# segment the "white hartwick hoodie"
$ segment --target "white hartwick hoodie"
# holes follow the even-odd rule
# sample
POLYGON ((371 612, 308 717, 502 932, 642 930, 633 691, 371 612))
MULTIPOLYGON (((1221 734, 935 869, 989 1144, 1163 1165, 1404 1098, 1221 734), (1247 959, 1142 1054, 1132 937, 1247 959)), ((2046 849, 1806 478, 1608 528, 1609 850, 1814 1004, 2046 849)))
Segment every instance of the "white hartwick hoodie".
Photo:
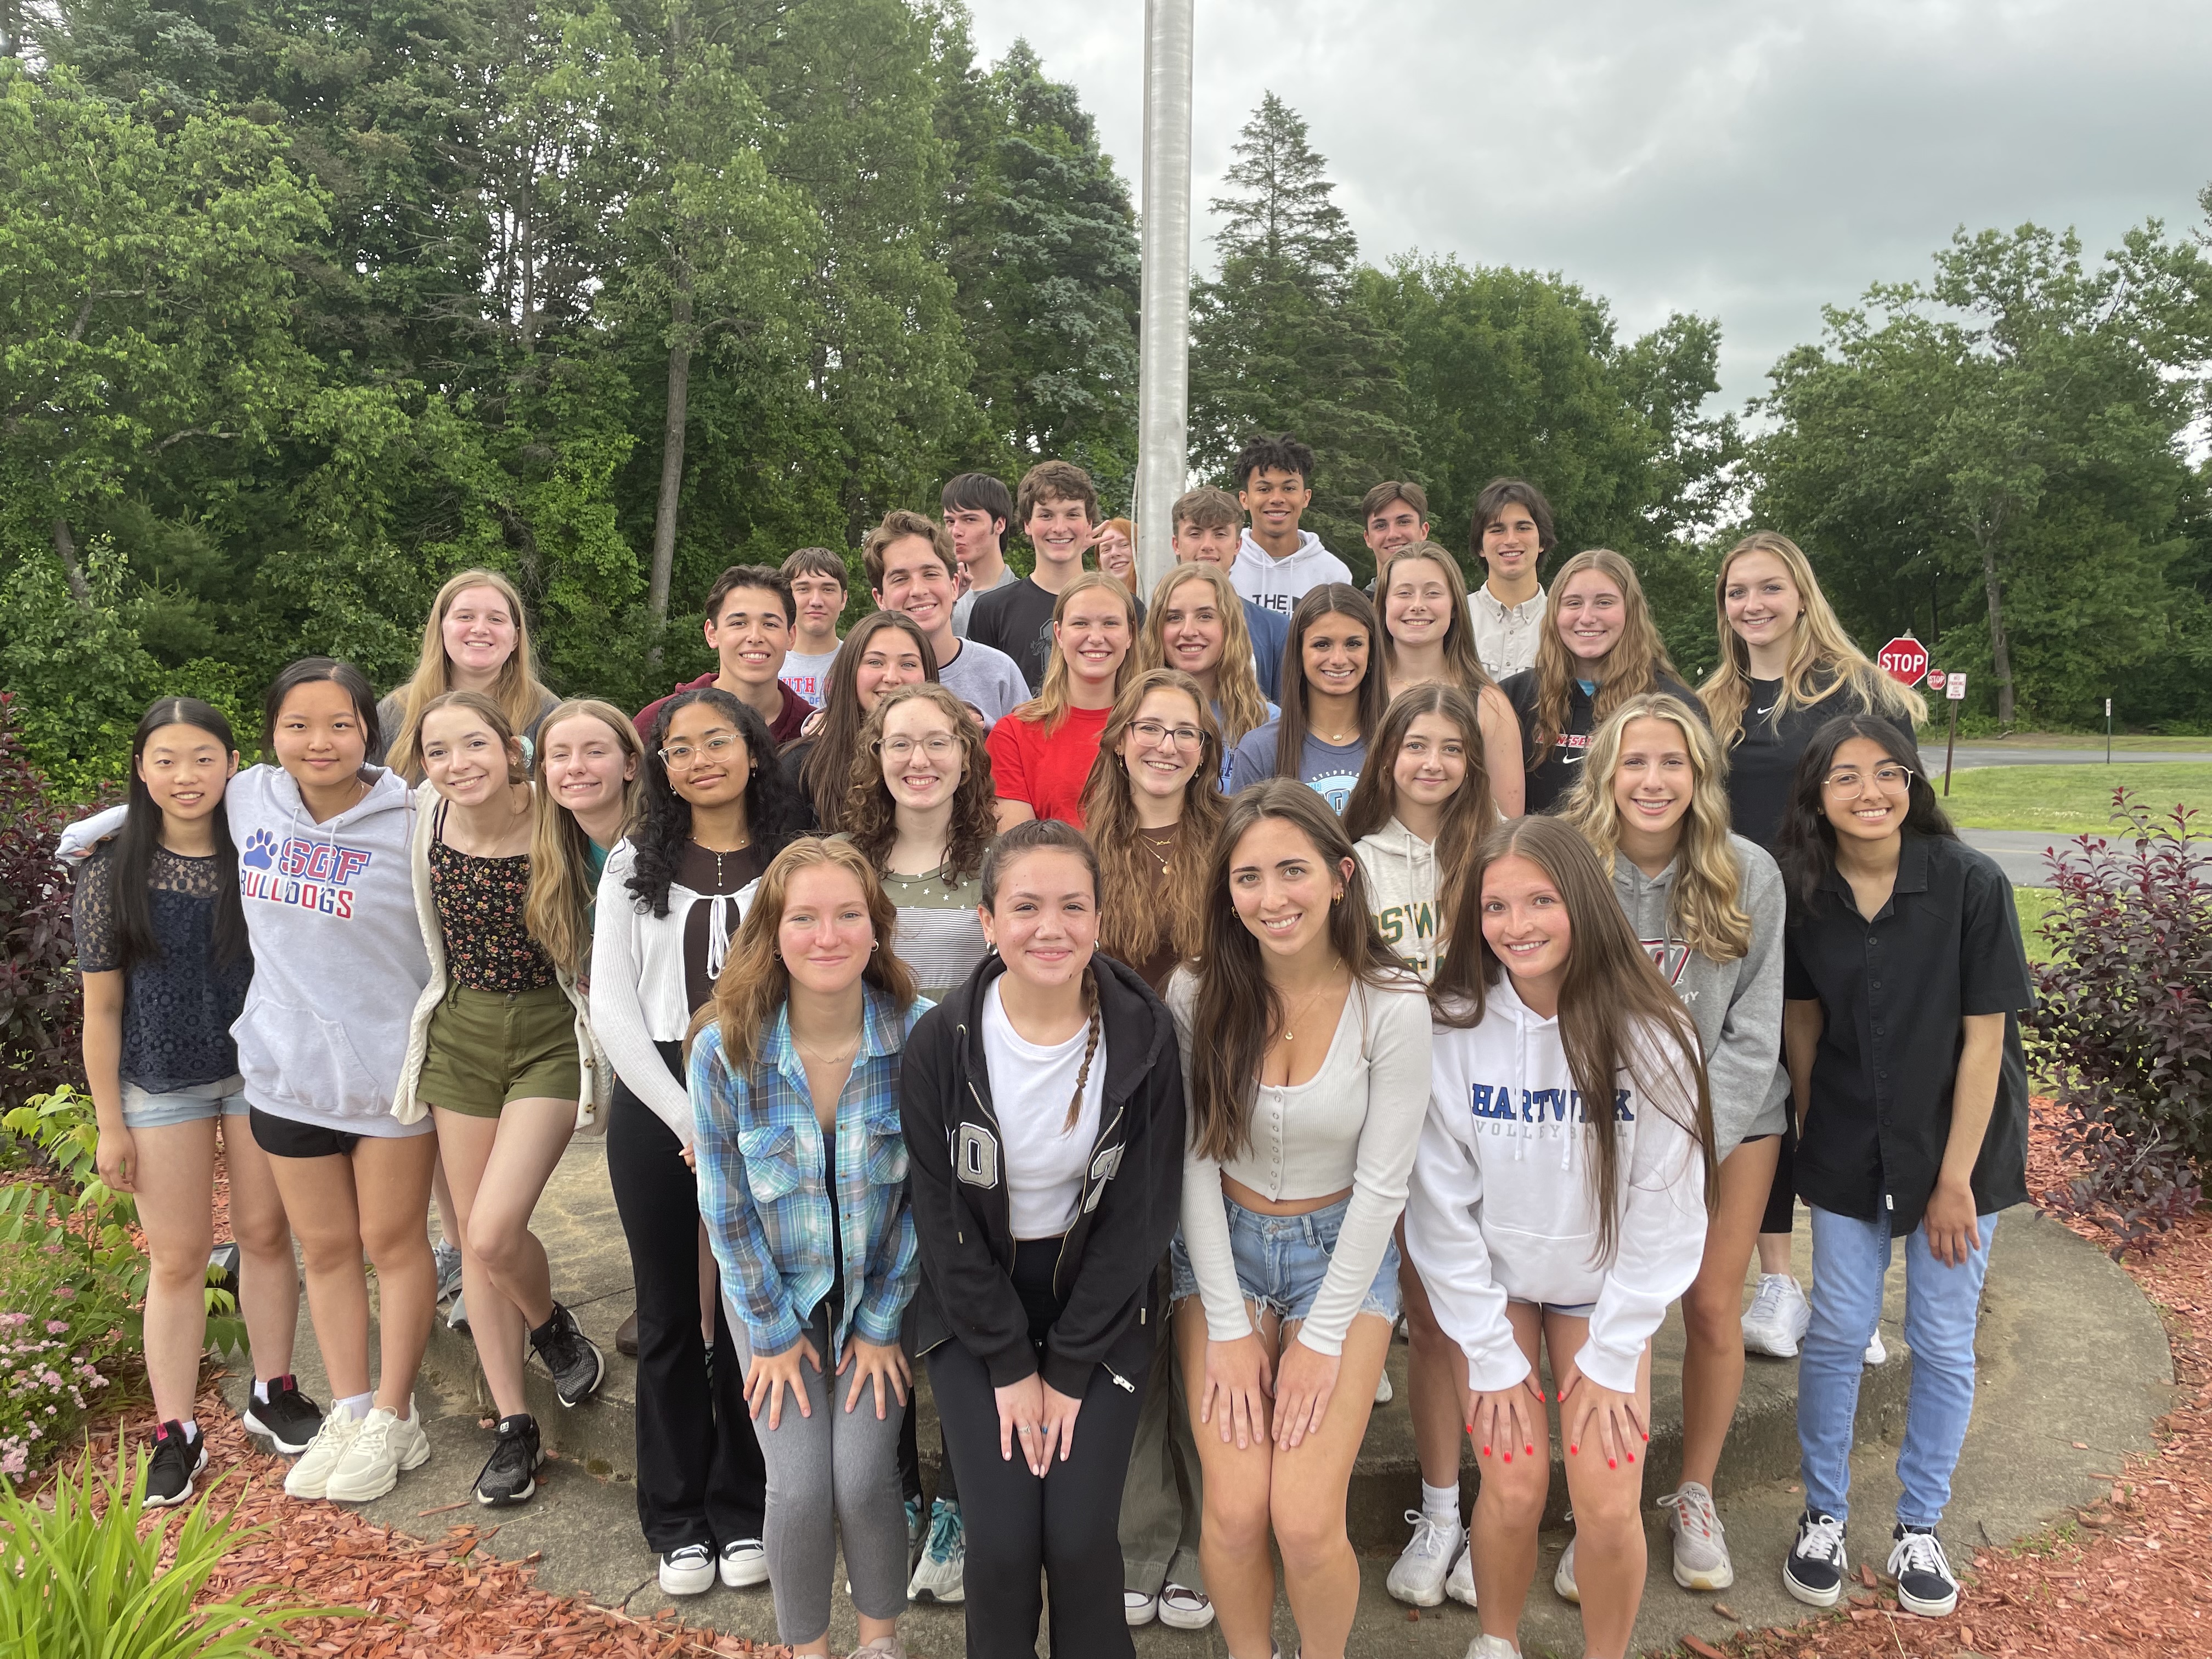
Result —
POLYGON ((1706 1231, 1703 1167, 1694 1134, 1695 1059, 1656 1031, 1640 1048, 1636 1075, 1625 1069, 1611 1110, 1621 1153, 1613 1255, 1597 1259, 1600 1230, 1581 1109, 1555 1020, 1537 1017, 1504 977, 1487 991, 1485 1018, 1473 1029, 1435 1026, 1431 1096, 1412 1177, 1405 1221, 1407 1244, 1441 1325, 1467 1355, 1470 1388, 1483 1392, 1510 1389, 1528 1376, 1529 1364, 1516 1342, 1506 1312, 1508 1301, 1570 1306, 1592 1303, 1587 1343, 1574 1361, 1595 1383, 1624 1393, 1634 1389, 1639 1356, 1671 1303, 1690 1286, 1699 1268, 1706 1231), (1646 1083, 1675 1096, 1663 1104, 1647 1097, 1646 1083))
POLYGON ((1313 588, 1330 582, 1350 583, 1349 568, 1326 548, 1314 532, 1302 530, 1298 549, 1279 561, 1263 550, 1248 528, 1242 532, 1237 550, 1228 573, 1233 587, 1243 598, 1288 617, 1298 599, 1313 588))

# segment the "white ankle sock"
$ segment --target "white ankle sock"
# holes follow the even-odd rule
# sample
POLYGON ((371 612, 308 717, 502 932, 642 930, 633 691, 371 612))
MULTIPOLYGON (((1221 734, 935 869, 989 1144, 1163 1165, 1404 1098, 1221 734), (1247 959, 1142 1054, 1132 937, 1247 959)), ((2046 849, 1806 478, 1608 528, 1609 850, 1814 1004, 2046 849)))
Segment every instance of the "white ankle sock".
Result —
POLYGON ((200 1431, 196 1420, 188 1419, 180 1425, 184 1431, 185 1443, 188 1447, 198 1443, 200 1437, 200 1431))
POLYGON ((374 1395, 371 1391, 342 1398, 335 1402, 334 1409, 343 1409, 353 1419, 358 1421, 365 1419, 374 1404, 374 1395))
POLYGON ((1422 1500, 1421 1508, 1425 1516, 1439 1524, 1458 1524, 1460 1518, 1460 1490, 1457 1486, 1431 1486, 1424 1480, 1421 1484, 1422 1500))

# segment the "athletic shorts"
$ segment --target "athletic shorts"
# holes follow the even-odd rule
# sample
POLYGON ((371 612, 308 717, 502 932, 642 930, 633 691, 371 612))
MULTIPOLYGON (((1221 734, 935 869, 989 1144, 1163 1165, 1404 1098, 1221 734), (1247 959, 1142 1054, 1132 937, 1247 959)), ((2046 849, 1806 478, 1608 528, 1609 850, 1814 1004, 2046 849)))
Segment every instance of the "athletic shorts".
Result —
POLYGON ((582 1087, 573 1004, 561 987, 555 986, 508 994, 456 987, 441 1001, 429 1024, 427 1052, 416 1090, 417 1098, 432 1106, 465 1115, 497 1118, 506 1104, 529 1097, 576 1101, 582 1087))
MULTIPOLYGON (((1251 1211, 1224 1196, 1233 1256, 1243 1297, 1261 1310, 1273 1310, 1285 1322, 1306 1319, 1322 1289, 1350 1198, 1303 1214, 1279 1217, 1251 1211)), ((1395 1323, 1400 1310, 1400 1254, 1394 1237, 1387 1242, 1382 1261, 1360 1304, 1359 1313, 1380 1315, 1395 1323)), ((1199 1293, 1199 1285, 1179 1230, 1170 1244, 1171 1297, 1177 1303, 1199 1293)))
POLYGON ((363 1137, 283 1117, 255 1107, 250 1109, 249 1123, 255 1142, 268 1156, 294 1158, 311 1158, 334 1156, 349 1156, 363 1137))
POLYGON ((122 1109, 125 1127, 131 1130, 150 1129, 210 1118, 243 1116, 249 1111, 240 1077, 235 1075, 217 1081, 182 1085, 164 1092, 150 1093, 127 1079, 122 1080, 122 1109))

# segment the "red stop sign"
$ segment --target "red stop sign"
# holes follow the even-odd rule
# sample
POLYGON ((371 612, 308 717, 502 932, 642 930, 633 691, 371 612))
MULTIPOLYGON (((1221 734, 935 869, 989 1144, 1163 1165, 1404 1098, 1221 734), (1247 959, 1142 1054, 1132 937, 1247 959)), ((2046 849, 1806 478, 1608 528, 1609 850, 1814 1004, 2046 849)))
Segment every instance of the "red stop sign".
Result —
POLYGON ((1883 647, 1878 657, 1878 662, 1882 670, 1905 686, 1914 686, 1926 675, 1929 661, 1928 650, 1910 634, 1895 637, 1883 647))

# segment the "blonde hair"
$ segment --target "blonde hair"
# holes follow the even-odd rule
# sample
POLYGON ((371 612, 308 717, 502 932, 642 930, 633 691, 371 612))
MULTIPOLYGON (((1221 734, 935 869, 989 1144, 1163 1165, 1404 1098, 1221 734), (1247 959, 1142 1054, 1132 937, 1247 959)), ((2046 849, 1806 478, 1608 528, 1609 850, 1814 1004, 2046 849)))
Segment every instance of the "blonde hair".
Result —
POLYGON ((551 694, 538 678, 526 612, 519 592, 507 576, 487 568, 471 568, 450 578, 440 589, 427 618, 417 668, 400 693, 400 721, 386 755, 388 766, 417 783, 422 777, 417 735, 422 717, 433 700, 451 690, 451 664, 443 642, 442 623, 459 594, 477 587, 489 588, 499 593, 511 612, 516 630, 516 643, 488 693, 503 712, 511 733, 528 731, 551 694))
POLYGON ((1794 705, 1815 706, 1845 689, 1854 691, 1868 712, 1894 720, 1909 718, 1916 726, 1928 720, 1926 702, 1917 691, 1899 684, 1864 654, 1846 633, 1819 585, 1807 556, 1793 540, 1773 532, 1756 532, 1741 539, 1723 559, 1716 580, 1715 598, 1720 663, 1698 691, 1723 750, 1742 740, 1744 715, 1751 697, 1748 647, 1729 624, 1725 599, 1730 568, 1737 559, 1752 553, 1765 552, 1782 563, 1798 592, 1803 608, 1792 630, 1790 655, 1769 719, 1778 725, 1794 705))
POLYGON ((1221 568, 1200 562, 1173 567, 1157 585, 1145 617, 1139 668, 1146 671, 1165 667, 1164 617, 1173 592, 1188 581, 1198 580, 1210 586, 1223 626, 1222 656, 1215 672, 1222 741, 1227 746, 1267 723, 1268 702, 1261 689, 1254 662, 1254 651, 1240 597, 1221 568))
POLYGON ((1626 699, 1656 689, 1659 675, 1677 676, 1654 624, 1633 566, 1617 551, 1598 548, 1577 554, 1558 569, 1549 586, 1547 613, 1540 635, 1534 667, 1536 704, 1528 734, 1527 764, 1531 770, 1540 765, 1567 725, 1571 704, 1571 689, 1580 676, 1581 659, 1571 658, 1557 626, 1562 599, 1571 582, 1580 574, 1595 573, 1613 582, 1623 598, 1623 626, 1620 636, 1597 668, 1598 688, 1593 699, 1593 723, 1602 722, 1626 699))
POLYGON ((1103 572, 1089 571, 1079 574, 1056 598, 1051 617, 1054 637, 1043 683, 1037 696, 1013 709, 1008 717, 1037 724, 1048 735, 1065 721, 1072 708, 1069 687, 1070 670, 1056 635, 1070 607, 1079 594, 1101 591, 1115 596, 1122 605, 1130 643, 1117 670, 1114 689, 1116 699, 1137 667, 1137 620, 1135 599, 1117 578, 1103 572))
MULTIPOLYGON (((597 890, 591 874, 592 841, 573 813, 553 800, 546 776, 546 744, 540 743, 533 761, 534 817, 530 851, 530 882, 524 913, 526 927, 559 970, 572 975, 580 975, 590 950, 589 918, 597 890)), ((623 752, 635 763, 623 789, 623 830, 636 819, 641 799, 645 767, 643 746, 629 718, 611 704, 595 699, 570 699, 554 707, 540 726, 541 736, 549 736, 557 725, 571 718, 591 718, 608 726, 623 752)))
POLYGON ((1392 557, 1378 577, 1376 606, 1382 623, 1382 647, 1386 676, 1397 673, 1397 647, 1387 622, 1389 590, 1401 566, 1413 560, 1430 562, 1443 571, 1449 610, 1447 630, 1443 647, 1447 673, 1471 696, 1478 696, 1495 683, 1482 665, 1474 647, 1468 589, 1457 563, 1446 549, 1431 539, 1408 544, 1392 557))
POLYGON ((1621 826, 1613 787, 1626 727, 1638 719, 1666 721, 1680 731, 1694 777, 1689 806, 1678 823, 1678 876, 1672 884, 1668 909, 1668 927, 1688 946, 1717 963, 1740 960, 1749 951, 1753 924, 1741 903, 1742 870, 1731 842, 1732 813, 1722 750, 1712 735, 1682 700, 1665 693, 1633 696, 1615 709, 1591 735, 1581 778, 1557 815, 1587 838, 1610 876, 1614 872, 1621 826))
POLYGON ((1166 943, 1185 961, 1200 954, 1204 940, 1207 866, 1214 836, 1226 808, 1219 788, 1223 739, 1198 682, 1182 671, 1155 666, 1143 671, 1123 688, 1106 725, 1081 799, 1081 815, 1099 860, 1099 946, 1131 966, 1140 966, 1166 943), (1168 873, 1164 875, 1140 841, 1131 782, 1121 747, 1146 696, 1154 690, 1171 690, 1191 700, 1201 738, 1200 762, 1184 787, 1168 873))

